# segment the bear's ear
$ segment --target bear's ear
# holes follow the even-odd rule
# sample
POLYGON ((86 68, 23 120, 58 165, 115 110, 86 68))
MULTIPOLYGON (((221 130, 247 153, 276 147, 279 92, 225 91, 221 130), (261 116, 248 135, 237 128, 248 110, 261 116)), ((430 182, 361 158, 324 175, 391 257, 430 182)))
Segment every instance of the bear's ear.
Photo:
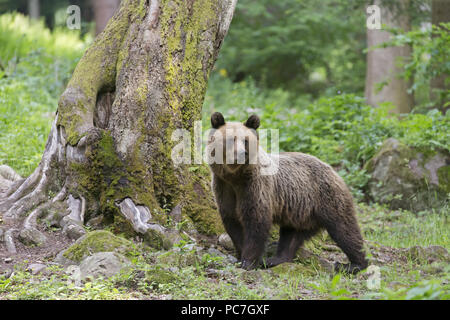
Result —
POLYGON ((225 124, 225 120, 222 114, 218 112, 216 112, 212 114, 211 119, 211 124, 214 129, 218 129, 221 126, 225 124))
POLYGON ((256 115, 251 115, 248 119, 244 124, 247 127, 256 130, 260 125, 260 118, 256 115))

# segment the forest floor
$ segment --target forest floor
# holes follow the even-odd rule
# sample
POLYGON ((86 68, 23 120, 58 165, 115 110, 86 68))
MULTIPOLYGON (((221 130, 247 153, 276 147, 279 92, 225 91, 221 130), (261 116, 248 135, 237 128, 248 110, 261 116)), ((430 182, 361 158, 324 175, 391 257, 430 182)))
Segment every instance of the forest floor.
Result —
MULTIPOLYGON (((137 243, 140 251, 132 261, 132 266, 107 279, 99 278, 81 281, 75 280, 67 269, 53 262, 56 253, 71 244, 58 229, 47 230, 49 241, 45 247, 27 247, 17 244, 18 255, 7 255, 5 247, 0 247, 0 299, 404 299, 449 298, 450 287, 449 240, 450 231, 447 213, 425 212, 421 214, 414 214, 407 211, 392 211, 380 206, 360 204, 358 208, 358 216, 366 241, 366 248, 372 266, 368 272, 362 272, 355 276, 336 274, 330 270, 335 261, 346 262, 346 257, 325 232, 315 237, 300 251, 293 263, 285 263, 274 268, 245 271, 232 261, 232 251, 227 251, 216 243, 181 243, 169 251, 157 251, 137 243), (45 264, 45 269, 38 272, 33 269, 32 264, 45 264)), ((270 243, 268 251, 272 251, 276 243, 270 243)))

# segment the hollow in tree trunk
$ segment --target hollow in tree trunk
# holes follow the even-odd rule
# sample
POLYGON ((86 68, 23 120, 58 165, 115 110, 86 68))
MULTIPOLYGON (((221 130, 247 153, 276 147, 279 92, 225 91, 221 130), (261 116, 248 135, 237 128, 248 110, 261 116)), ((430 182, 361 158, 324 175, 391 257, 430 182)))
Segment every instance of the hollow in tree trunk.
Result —
POLYGON ((62 221, 65 229, 85 223, 102 226, 106 224, 122 232, 136 232, 155 245, 164 246, 164 239, 159 236, 169 215, 179 220, 185 218, 199 233, 216 234, 223 231, 210 190, 209 173, 205 166, 174 165, 171 159, 171 151, 174 143, 171 139, 172 132, 179 127, 192 131, 195 121, 201 119, 201 111, 209 74, 213 66, 233 15, 237 0, 123 0, 119 9, 79 62, 67 87, 60 99, 56 116, 39 167, 28 178, 15 181, 6 193, 0 194, 0 213, 4 222, 21 221, 21 227, 8 232, 9 246, 13 251, 15 236, 45 241, 45 236, 38 229, 38 219, 62 221))

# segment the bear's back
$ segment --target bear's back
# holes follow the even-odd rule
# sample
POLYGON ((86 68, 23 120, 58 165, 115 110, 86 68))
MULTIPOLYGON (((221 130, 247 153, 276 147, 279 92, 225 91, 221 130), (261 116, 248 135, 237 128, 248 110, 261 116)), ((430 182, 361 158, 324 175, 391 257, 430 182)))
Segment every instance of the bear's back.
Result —
POLYGON ((287 216, 292 220, 292 224, 307 223, 317 210, 323 210, 327 208, 331 209, 343 201, 347 202, 351 200, 351 196, 349 191, 341 177, 336 173, 332 167, 313 156, 307 154, 296 152, 288 152, 277 155, 271 155, 271 157, 278 157, 278 170, 277 174, 273 176, 278 207, 274 218, 286 219, 287 216))

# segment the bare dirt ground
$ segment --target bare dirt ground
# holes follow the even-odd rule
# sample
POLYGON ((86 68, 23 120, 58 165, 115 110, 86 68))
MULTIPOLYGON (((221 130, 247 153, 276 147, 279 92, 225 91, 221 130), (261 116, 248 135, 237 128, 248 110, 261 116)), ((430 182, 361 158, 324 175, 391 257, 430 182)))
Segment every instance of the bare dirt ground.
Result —
POLYGON ((17 221, 14 223, 0 223, 0 229, 7 230, 13 228, 17 230, 14 232, 15 244, 17 253, 13 254, 8 252, 3 241, 0 242, 0 274, 10 272, 16 264, 23 264, 42 263, 51 262, 58 253, 69 246, 69 245, 75 241, 69 239, 66 235, 63 235, 61 229, 47 230, 41 225, 38 226, 39 231, 43 232, 47 238, 47 241, 41 246, 28 247, 17 240, 17 234, 21 227, 21 223, 17 221))

